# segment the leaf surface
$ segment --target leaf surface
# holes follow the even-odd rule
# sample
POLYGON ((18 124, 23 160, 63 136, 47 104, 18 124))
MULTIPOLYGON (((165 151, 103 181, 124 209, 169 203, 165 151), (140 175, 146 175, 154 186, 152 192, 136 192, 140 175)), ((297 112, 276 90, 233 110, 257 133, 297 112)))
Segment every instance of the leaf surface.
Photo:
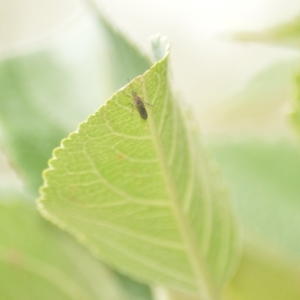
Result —
POLYGON ((294 108, 293 112, 291 116, 291 119, 297 131, 299 137, 300 135, 300 74, 299 72, 295 79, 296 88, 296 92, 297 91, 295 95, 294 108))
POLYGON ((279 255, 276 254, 272 249, 266 248, 261 245, 251 242, 246 242, 245 244, 244 251, 240 265, 233 279, 225 290, 222 300, 267 300, 265 299, 280 300, 285 299, 292 300, 296 300, 300 299, 300 287, 299 283, 300 273, 300 269, 295 268, 295 266, 279 255))
POLYGON ((62 142, 61 147, 55 150, 53 159, 49 163, 50 167, 44 174, 44 184, 39 202, 40 211, 47 218, 74 235, 85 244, 102 260, 116 269, 140 280, 167 286, 197 295, 200 299, 213 299, 215 287, 218 291, 234 272, 238 260, 240 247, 240 237, 227 189, 216 166, 200 144, 192 122, 182 115, 178 103, 172 95, 168 82, 168 55, 142 76, 138 78, 124 89, 113 95, 106 104, 79 126, 78 130, 62 142), (133 99, 135 93, 143 102, 149 116, 146 120, 141 117, 133 99))
POLYGON ((0 120, 3 131, 3 141, 11 160, 20 174, 26 185, 35 194, 42 182, 41 172, 47 167, 47 161, 51 156, 52 150, 59 145, 60 140, 76 128, 77 124, 83 120, 99 107, 110 94, 126 83, 128 77, 132 78, 143 73, 150 65, 149 61, 120 33, 113 29, 111 24, 99 17, 96 23, 90 18, 83 23, 76 24, 69 32, 63 32, 60 37, 63 42, 58 39, 48 48, 5 58, 0 61, 0 120), (92 23, 87 26, 88 22, 92 23))
MULTIPOLYGON (((68 236, 44 221, 32 207, 24 204, 20 197, 15 197, 8 203, 0 203, 0 299, 15 299, 26 300, 39 299, 76 300, 83 299, 124 300, 122 288, 113 273, 94 258, 80 245, 68 236)), ((130 299, 145 299, 140 297, 130 299)))
MULTIPOLYGON (((204 120, 208 125, 210 135, 210 139, 215 138, 213 134, 218 134, 218 137, 224 140, 224 136, 234 136, 239 137, 252 136, 259 137, 263 136, 268 138, 271 136, 278 138, 284 136, 286 137, 291 135, 291 124, 288 119, 288 115, 291 103, 295 97, 295 88, 294 77, 299 68, 299 63, 298 59, 292 59, 271 65, 270 67, 257 74, 241 89, 230 98, 214 107, 207 115, 204 120)), ((231 142, 229 138, 228 144, 231 142)))
POLYGON ((300 204, 299 200, 300 190, 299 180, 300 174, 300 162, 299 147, 296 143, 286 139, 274 141, 267 141, 259 139, 252 139, 246 138, 241 140, 229 141, 215 141, 210 143, 210 148, 221 167, 232 188, 233 195, 239 215, 246 232, 249 232, 269 245, 271 249, 278 251, 284 257, 300 268, 300 217, 300 204))

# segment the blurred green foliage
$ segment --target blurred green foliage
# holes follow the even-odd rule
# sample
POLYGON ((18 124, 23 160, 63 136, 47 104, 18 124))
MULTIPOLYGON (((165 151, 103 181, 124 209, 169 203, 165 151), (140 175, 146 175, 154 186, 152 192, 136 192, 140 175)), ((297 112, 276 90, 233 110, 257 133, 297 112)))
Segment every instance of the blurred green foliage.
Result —
MULTIPOLYGON (((131 79, 145 72, 151 65, 150 60, 96 12, 96 17, 92 22, 96 32, 86 49, 72 53, 87 41, 81 32, 74 39, 66 34, 65 39, 69 39, 69 45, 57 43, 46 49, 3 59, 0 63, 0 103, 1 145, 25 186, 24 192, 27 196, 17 194, 8 199, 2 192, 0 212, 0 299, 7 299, 122 299, 152 299, 156 296, 150 292, 150 287, 113 272, 98 262, 77 243, 54 227, 42 220, 32 206, 42 182, 42 174, 54 148, 113 93, 127 83, 127 78, 131 79)), ((299 239, 300 193, 299 176, 300 168, 299 145, 290 129, 290 120, 283 109, 287 105, 293 108, 292 121, 299 135, 300 122, 299 113, 300 109, 299 94, 300 87, 297 69, 299 62, 295 60, 282 63, 257 76, 248 86, 217 111, 212 112, 212 119, 219 128, 225 129, 221 135, 208 135, 208 146, 219 164, 231 188, 237 211, 245 233, 245 245, 242 259, 234 277, 225 290, 223 297, 227 300, 275 300, 279 299, 292 300, 300 299, 300 248, 299 239)), ((299 18, 291 22, 262 33, 243 33, 236 36, 240 41, 263 42, 299 49, 299 18)), ((172 292, 172 299, 196 299, 172 292)))

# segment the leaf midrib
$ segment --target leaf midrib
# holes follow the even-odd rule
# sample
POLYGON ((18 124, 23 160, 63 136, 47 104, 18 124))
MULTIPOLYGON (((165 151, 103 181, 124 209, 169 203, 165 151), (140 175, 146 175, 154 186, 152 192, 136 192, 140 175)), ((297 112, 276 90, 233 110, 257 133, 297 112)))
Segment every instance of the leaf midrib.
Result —
MULTIPOLYGON (((150 109, 148 121, 150 125, 153 143, 157 154, 158 159, 166 185, 167 191, 169 195, 170 202, 173 209, 174 215, 186 246, 187 256, 190 262, 191 269, 193 270, 195 277, 195 281, 197 288, 197 294, 201 300, 210 300, 214 299, 210 281, 207 274, 205 264, 200 256, 200 253, 196 243, 195 238, 189 223, 180 206, 180 199, 171 172, 170 168, 168 165, 168 160, 164 152, 158 133, 157 127, 152 116, 152 112, 150 109)), ((150 103, 145 84, 142 80, 143 97, 146 102, 150 103)))

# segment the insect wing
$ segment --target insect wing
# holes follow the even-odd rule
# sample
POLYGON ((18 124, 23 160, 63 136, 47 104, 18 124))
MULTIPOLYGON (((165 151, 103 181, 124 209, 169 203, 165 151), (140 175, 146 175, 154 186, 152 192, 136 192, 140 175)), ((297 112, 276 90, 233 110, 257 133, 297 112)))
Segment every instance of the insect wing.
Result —
POLYGON ((138 106, 137 106, 139 113, 142 119, 146 120, 148 116, 147 112, 144 106, 145 105, 140 105, 138 106))
POLYGON ((148 116, 146 109, 144 105, 144 103, 140 97, 138 97, 136 93, 133 93, 134 103, 137 108, 138 111, 142 119, 146 120, 148 116))

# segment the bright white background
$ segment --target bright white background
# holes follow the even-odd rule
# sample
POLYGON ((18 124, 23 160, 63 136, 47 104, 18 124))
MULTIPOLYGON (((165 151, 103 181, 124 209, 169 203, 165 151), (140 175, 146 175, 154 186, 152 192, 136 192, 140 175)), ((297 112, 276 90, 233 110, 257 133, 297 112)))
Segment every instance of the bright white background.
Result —
MULTIPOLYGON (((228 37, 230 33, 247 30, 258 30, 290 20, 296 15, 300 13, 300 1, 296 0, 189 0, 182 1, 176 0, 145 0, 141 1, 133 0, 104 0, 98 1, 106 14, 120 28, 147 52, 149 51, 148 39, 152 34, 159 33, 169 36, 172 46, 173 75, 176 83, 184 97, 195 109, 202 110, 211 104, 226 98, 238 90, 251 76, 274 62, 288 57, 295 56, 295 52, 264 45, 231 43, 228 37)), ((25 45, 44 42, 54 37, 77 21, 85 17, 86 12, 84 1, 68 0, 0 0, 0 54, 12 48, 16 49, 25 45)))
MULTIPOLYGON (((172 44, 172 68, 174 80, 181 93, 200 119, 211 106, 227 99, 247 84, 248 80, 258 72, 278 61, 295 56, 296 52, 270 46, 253 44, 240 44, 229 41, 228 37, 230 33, 248 30, 259 30, 291 20, 294 16, 300 13, 300 0, 294 0, 172 0, 125 0, 101 0, 100 4, 107 16, 142 48, 145 52, 149 52, 148 37, 159 32, 168 36, 172 44)), ((83 1, 67 0, 0 0, 0 55, 6 55, 15 50, 19 51, 31 45, 37 47, 46 46, 79 21, 87 18, 87 11, 83 1)), ((5 184, 6 177, 0 180, 5 184)))

